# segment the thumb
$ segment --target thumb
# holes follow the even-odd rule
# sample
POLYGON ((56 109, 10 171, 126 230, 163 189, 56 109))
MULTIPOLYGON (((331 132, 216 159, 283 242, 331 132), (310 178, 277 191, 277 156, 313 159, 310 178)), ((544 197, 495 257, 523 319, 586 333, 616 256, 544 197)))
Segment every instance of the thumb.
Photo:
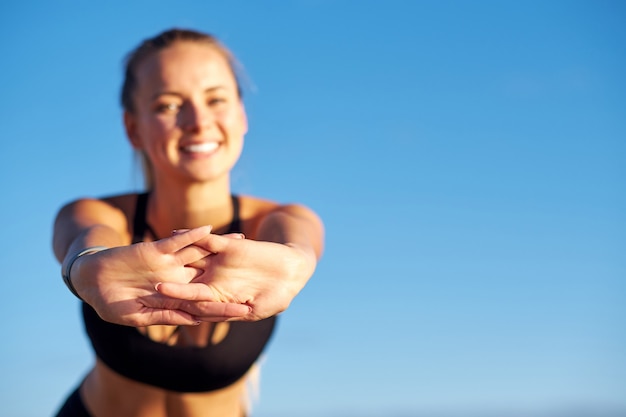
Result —
POLYGON ((196 242, 205 238, 210 235, 212 229, 212 225, 207 225, 196 228, 183 231, 177 231, 170 237, 154 242, 158 249, 165 253, 174 253, 196 242))
POLYGON ((155 285, 157 292, 165 296, 177 299, 181 299, 191 301, 225 301, 227 300, 222 300, 218 292, 213 289, 213 287, 203 283, 186 283, 160 282, 155 285))

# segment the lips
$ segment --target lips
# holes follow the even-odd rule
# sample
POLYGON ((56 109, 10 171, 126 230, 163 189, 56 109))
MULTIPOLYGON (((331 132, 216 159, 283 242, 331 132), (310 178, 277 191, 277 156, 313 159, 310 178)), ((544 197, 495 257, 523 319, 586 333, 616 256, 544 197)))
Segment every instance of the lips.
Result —
POLYGON ((197 143, 186 145, 181 148, 185 152, 192 153, 207 154, 213 152, 220 146, 219 142, 213 141, 207 142, 197 143))

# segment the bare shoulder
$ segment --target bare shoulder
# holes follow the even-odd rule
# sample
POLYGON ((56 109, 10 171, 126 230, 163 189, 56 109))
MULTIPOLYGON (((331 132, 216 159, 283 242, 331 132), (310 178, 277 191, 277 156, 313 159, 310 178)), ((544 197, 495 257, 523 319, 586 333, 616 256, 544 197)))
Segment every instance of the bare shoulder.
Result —
POLYGON ((241 195, 239 197, 241 204, 241 212, 242 218, 247 219, 261 216, 262 217, 276 211, 290 212, 294 214, 301 213, 304 215, 316 215, 312 209, 300 203, 279 203, 274 201, 253 196, 241 195))
POLYGON ((241 218, 254 230, 263 219, 272 214, 279 213, 284 213, 296 217, 302 218, 321 225, 321 220, 313 210, 305 205, 298 203, 277 203, 279 202, 252 196, 240 195, 241 209, 241 218))
POLYGON ((134 211, 136 199, 136 194, 130 193, 97 198, 91 197, 81 197, 66 204, 59 210, 56 221, 57 222, 72 224, 81 227, 86 227, 95 224, 105 224, 121 232, 128 230, 129 217, 134 211))
POLYGON ((253 196, 245 195, 239 195, 239 199, 241 206, 241 217, 244 219, 250 219, 256 217, 265 215, 277 208, 280 207, 280 204, 274 201, 253 196))

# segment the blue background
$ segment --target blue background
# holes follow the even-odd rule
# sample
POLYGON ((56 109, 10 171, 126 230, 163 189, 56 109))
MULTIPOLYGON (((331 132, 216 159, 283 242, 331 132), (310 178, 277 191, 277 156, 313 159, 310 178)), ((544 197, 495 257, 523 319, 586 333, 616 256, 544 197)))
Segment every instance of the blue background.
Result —
POLYGON ((244 65, 247 76, 245 97, 250 123, 245 152, 233 175, 233 190, 286 202, 299 201, 317 210, 327 227, 326 253, 313 279, 284 315, 263 364, 261 397, 253 416, 573 416, 626 415, 626 4, 622 1, 329 1, 131 1, 3 2, 0 8, 0 74, 2 79, 0 165, 3 229, 0 250, 2 340, 0 344, 0 415, 14 417, 49 416, 92 364, 93 356, 83 332, 77 302, 63 286, 51 248, 52 221, 59 206, 72 199, 141 189, 143 183, 122 129, 118 99, 124 55, 145 38, 176 25, 215 33, 230 47, 244 65))

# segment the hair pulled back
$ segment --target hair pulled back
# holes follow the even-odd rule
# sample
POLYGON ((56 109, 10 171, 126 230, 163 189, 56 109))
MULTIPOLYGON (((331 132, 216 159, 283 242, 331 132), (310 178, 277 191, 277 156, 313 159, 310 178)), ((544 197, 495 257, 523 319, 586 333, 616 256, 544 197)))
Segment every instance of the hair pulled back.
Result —
POLYGON ((128 54, 125 60, 125 73, 121 93, 121 103, 124 110, 130 112, 134 112, 135 108, 133 98, 133 94, 137 86, 137 82, 136 71, 139 65, 148 57, 180 41, 203 43, 215 48, 225 57, 236 81, 239 95, 241 97, 241 88, 236 69, 238 65, 234 56, 217 38, 212 35, 193 30, 187 29, 174 28, 165 31, 151 38, 146 39, 135 49, 128 54))

